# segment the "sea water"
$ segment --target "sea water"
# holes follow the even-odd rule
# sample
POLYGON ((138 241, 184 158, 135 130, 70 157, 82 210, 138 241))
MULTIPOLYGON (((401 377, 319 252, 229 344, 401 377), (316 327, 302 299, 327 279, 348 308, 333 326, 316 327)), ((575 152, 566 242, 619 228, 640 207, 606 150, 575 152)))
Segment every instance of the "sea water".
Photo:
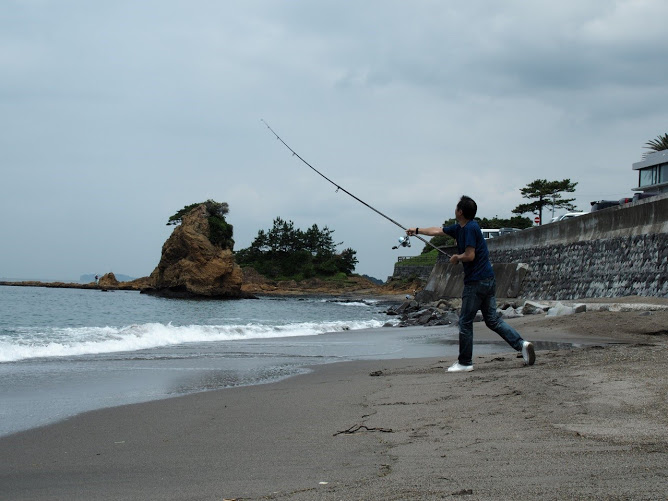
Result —
POLYGON ((308 371, 309 366, 346 360, 438 356, 456 353, 456 331, 451 328, 403 329, 386 326, 397 322, 385 312, 392 303, 375 300, 307 297, 291 298, 267 297, 236 301, 164 299, 135 292, 0 286, 0 436, 52 423, 85 411, 209 390, 270 382, 308 371))

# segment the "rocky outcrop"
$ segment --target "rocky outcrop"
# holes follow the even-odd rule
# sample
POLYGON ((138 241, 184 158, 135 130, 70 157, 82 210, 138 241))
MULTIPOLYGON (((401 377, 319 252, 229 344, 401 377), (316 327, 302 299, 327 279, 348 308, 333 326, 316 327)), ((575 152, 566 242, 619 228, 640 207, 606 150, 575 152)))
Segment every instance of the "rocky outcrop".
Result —
POLYGON ((114 289, 118 287, 120 283, 116 278, 113 272, 109 272, 100 278, 97 285, 101 288, 110 288, 114 289))
POLYGON ((377 296, 397 300, 404 297, 406 293, 414 293, 416 289, 420 288, 421 284, 417 282, 395 281, 387 284, 379 285, 362 276, 356 275, 350 275, 343 279, 310 278, 301 281, 289 280, 272 280, 265 277, 250 267, 243 267, 243 291, 260 295, 293 296, 302 295, 347 296, 377 296))
POLYGON ((224 249, 209 240, 209 224, 206 206, 202 204, 183 216, 181 225, 177 226, 163 246, 161 260, 150 276, 150 287, 143 288, 142 292, 166 297, 231 299, 253 297, 241 289, 243 275, 240 267, 235 263, 232 249, 224 249))
POLYGON ((128 290, 137 290, 141 291, 143 289, 149 288, 153 285, 150 277, 141 277, 128 282, 120 282, 119 288, 123 288, 127 287, 128 290))

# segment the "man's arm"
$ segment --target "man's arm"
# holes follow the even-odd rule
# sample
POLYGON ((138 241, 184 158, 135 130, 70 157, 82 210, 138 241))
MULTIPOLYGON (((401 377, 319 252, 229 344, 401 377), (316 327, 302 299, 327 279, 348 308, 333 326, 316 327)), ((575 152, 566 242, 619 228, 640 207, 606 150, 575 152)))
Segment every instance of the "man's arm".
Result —
MULTIPOLYGON (((407 235, 411 236, 416 235, 435 236, 444 235, 443 227, 431 227, 421 228, 410 228, 406 230, 407 235)), ((450 261, 453 264, 457 264, 460 262, 469 262, 475 260, 475 247, 467 246, 463 254, 456 254, 451 256, 450 261)))
POLYGON ((451 256, 450 260, 451 264, 457 264, 460 262, 472 262, 475 258, 475 247, 467 246, 463 254, 456 254, 451 256))
POLYGON ((427 227, 425 228, 420 227, 416 228, 408 228, 405 233, 410 236, 417 235, 432 236, 439 236, 445 234, 442 227, 427 227))

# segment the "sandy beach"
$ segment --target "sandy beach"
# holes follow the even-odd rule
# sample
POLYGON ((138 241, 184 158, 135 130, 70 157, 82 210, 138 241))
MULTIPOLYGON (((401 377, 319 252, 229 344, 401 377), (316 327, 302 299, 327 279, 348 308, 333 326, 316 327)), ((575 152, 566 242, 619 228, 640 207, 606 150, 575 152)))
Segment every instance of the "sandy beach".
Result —
MULTIPOLYGON (((639 309, 628 311, 592 311, 564 317, 529 316, 510 320, 526 339, 537 342, 537 364, 528 368, 513 354, 474 356, 475 371, 449 375, 444 369, 454 360, 435 358, 350 362, 315 367, 311 373, 270 384, 199 393, 188 396, 90 412, 56 424, 0 438, 0 500, 82 499, 99 500, 348 499, 381 500, 426 499, 665 499, 668 492, 668 370, 668 312, 639 309)), ((498 338, 481 324, 475 324, 475 340, 498 338)), ((628 301, 667 305, 666 299, 637 298, 628 301)))

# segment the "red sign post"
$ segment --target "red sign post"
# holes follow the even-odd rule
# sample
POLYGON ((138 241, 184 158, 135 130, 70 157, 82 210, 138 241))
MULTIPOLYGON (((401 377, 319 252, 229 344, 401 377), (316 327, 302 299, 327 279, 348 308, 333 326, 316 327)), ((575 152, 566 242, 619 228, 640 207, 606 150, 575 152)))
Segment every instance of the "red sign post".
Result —
POLYGON ((541 221, 539 216, 536 216, 534 219, 534 223, 539 225, 541 221))

